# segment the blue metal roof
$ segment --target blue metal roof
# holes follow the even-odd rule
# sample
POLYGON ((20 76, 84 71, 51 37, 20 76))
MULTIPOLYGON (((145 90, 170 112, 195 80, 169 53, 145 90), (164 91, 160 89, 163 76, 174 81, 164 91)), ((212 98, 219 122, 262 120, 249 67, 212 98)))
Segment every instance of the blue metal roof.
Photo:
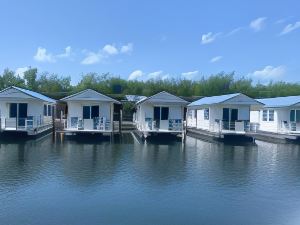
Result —
POLYGON ((275 107, 273 108, 280 107, 288 107, 294 105, 298 103, 300 103, 300 96, 289 96, 285 97, 277 97, 273 98, 257 99, 256 100, 264 104, 266 108, 267 107, 275 107))
POLYGON ((187 106, 193 106, 206 105, 222 103, 223 102, 239 95, 241 94, 239 93, 235 93, 233 94, 223 95, 219 96, 205 97, 191 103, 187 106))
POLYGON ((11 87, 15 89, 16 89, 24 93, 33 97, 41 100, 47 102, 54 103, 57 101, 53 99, 39 93, 25 89, 13 86, 11 87))

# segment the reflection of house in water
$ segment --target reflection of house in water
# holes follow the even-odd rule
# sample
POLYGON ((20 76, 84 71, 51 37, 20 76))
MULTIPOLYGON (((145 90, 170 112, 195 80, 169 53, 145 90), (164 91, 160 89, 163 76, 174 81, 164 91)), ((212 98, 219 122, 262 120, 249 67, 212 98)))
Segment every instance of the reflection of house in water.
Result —
POLYGON ((174 182, 178 182, 185 179, 186 175, 186 154, 181 143, 172 142, 172 144, 160 145, 156 144, 154 145, 145 143, 143 146, 139 145, 134 145, 134 166, 136 169, 139 178, 144 179, 148 181, 160 184, 166 184, 174 182))
POLYGON ((269 173, 271 176, 274 172, 278 174, 282 173, 282 177, 277 177, 276 179, 282 178, 285 179, 291 179, 286 176, 292 174, 296 175, 292 178, 299 182, 300 170, 300 146, 293 144, 278 144, 265 142, 261 141, 257 141, 260 167, 263 167, 259 170, 265 170, 265 173, 269 173), (286 171, 287 168, 292 171, 286 172, 286 171))
POLYGON ((187 137, 186 144, 186 148, 188 160, 196 160, 197 166, 201 168, 201 173, 206 174, 210 174, 209 178, 213 179, 221 185, 235 185, 239 184, 242 185, 251 182, 251 176, 252 172, 256 169, 258 153, 257 146, 235 146, 225 145, 221 143, 211 143, 207 142, 197 139, 187 137))
POLYGON ((23 141, 16 143, 15 139, 13 142, 14 143, 1 140, 0 143, 0 190, 1 186, 16 187, 26 185, 35 182, 38 177, 47 166, 48 159, 50 150, 49 147, 51 143, 51 138, 41 138, 43 139, 35 140, 23 141))
POLYGON ((80 186, 88 186, 95 183, 113 179, 114 176, 117 170, 118 164, 122 155, 122 149, 119 145, 115 146, 108 142, 104 142, 101 144, 83 144, 68 142, 66 141, 63 145, 62 152, 63 150, 63 167, 62 171, 67 179, 72 183, 76 184, 80 186))

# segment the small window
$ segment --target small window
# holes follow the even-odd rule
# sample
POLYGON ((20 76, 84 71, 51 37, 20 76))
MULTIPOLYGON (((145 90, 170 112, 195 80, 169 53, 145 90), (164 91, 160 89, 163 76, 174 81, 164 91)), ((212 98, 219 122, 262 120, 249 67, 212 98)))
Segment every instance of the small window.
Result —
POLYGON ((296 122, 299 123, 300 121, 300 110, 296 110, 296 122))
POLYGON ((52 110, 51 105, 48 105, 48 116, 52 116, 52 110))
POLYGON ((197 110, 194 110, 194 118, 197 119, 197 110))
POLYGON ((92 106, 91 109, 91 117, 94 118, 99 117, 99 106, 92 106))
POLYGON ((11 103, 10 105, 10 109, 9 114, 10 118, 16 118, 17 116, 17 103, 11 103))
POLYGON ((209 108, 205 108, 204 111, 204 120, 209 120, 209 108))
POLYGON ((291 110, 290 113, 290 120, 291 122, 295 122, 296 121, 295 114, 295 110, 291 110))
POLYGON ((91 118, 90 111, 91 107, 89 106, 83 106, 83 119, 90 119, 91 118))
POLYGON ((47 116, 47 105, 44 105, 44 116, 47 116))
POLYGON ((269 110, 269 121, 274 121, 274 110, 269 110))
POLYGON ((263 110, 262 120, 264 121, 268 121, 268 110, 263 110))
POLYGON ((161 110, 161 120, 168 120, 169 118, 169 108, 167 107, 162 107, 161 110))

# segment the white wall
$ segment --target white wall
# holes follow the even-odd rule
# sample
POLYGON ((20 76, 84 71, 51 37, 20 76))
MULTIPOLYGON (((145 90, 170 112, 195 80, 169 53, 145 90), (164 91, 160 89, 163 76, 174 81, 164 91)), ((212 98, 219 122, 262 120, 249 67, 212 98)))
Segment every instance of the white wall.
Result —
POLYGON ((252 110, 254 111, 250 111, 250 122, 253 123, 259 123, 260 121, 260 111, 258 110, 252 110))
POLYGON ((279 127, 278 116, 278 110, 274 110, 274 121, 263 121, 263 110, 260 110, 260 115, 259 130, 263 131, 272 132, 278 132, 279 127))
POLYGON ((96 102, 79 102, 69 101, 67 102, 68 106, 68 118, 75 117, 82 118, 83 116, 83 106, 92 106, 99 105, 99 116, 102 117, 106 117, 106 119, 111 120, 110 107, 112 103, 108 102, 100 102, 102 103, 96 102))
MULTIPOLYGON (((154 115, 154 108, 155 106, 160 107, 169 107, 169 119, 182 119, 183 115, 182 114, 182 106, 174 105, 154 105, 150 103, 143 103, 137 106, 136 118, 136 121, 134 122, 138 123, 143 126, 145 122, 145 118, 149 118, 153 119, 154 115)), ((169 123, 169 121, 162 121, 161 123, 161 127, 164 127, 164 129, 168 129, 169 123)))
POLYGON ((217 126, 216 120, 222 120, 223 118, 223 108, 230 108, 234 109, 234 108, 238 109, 238 120, 249 120, 250 122, 250 107, 247 105, 211 105, 208 107, 199 107, 197 110, 197 128, 199 129, 212 130, 217 126), (204 110, 205 108, 209 108, 209 120, 205 120, 204 117, 204 110))
POLYGON ((187 126, 190 127, 196 127, 197 122, 196 113, 197 115, 197 110, 193 109, 188 109, 187 112, 187 126))
MULTIPOLYGON (((0 100, 0 112, 1 118, 5 118, 8 119, 9 117, 9 113, 10 103, 27 103, 28 106, 27 111, 27 115, 28 117, 33 116, 34 122, 36 126, 37 121, 44 122, 48 122, 52 120, 46 120, 49 118, 45 117, 44 116, 44 102, 39 100, 29 99, 16 100, 18 99, 15 100, 0 100)), ((4 124, 5 123, 1 124, 4 125, 4 124)))
POLYGON ((197 112, 197 128, 199 129, 203 129, 208 130, 210 126, 210 118, 212 113, 210 110, 209 115, 209 120, 205 120, 204 117, 204 109, 198 109, 197 112))

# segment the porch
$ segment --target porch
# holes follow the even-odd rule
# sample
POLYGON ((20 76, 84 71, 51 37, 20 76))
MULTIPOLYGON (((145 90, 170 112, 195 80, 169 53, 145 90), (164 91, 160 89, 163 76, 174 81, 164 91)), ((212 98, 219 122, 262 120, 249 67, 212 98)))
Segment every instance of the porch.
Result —
POLYGON ((0 120, 0 126, 1 132, 7 131, 11 131, 26 132, 30 135, 38 134, 39 133, 52 128, 53 126, 52 119, 48 118, 44 118, 31 116, 29 116, 25 118, 11 118, 1 117, 0 120))
POLYGON ((112 127, 112 123, 105 117, 96 117, 92 119, 84 119, 76 117, 71 117, 71 118, 63 120, 63 131, 68 132, 78 132, 93 133, 97 132, 101 133, 108 132, 112 132, 113 128, 112 127))
POLYGON ((145 118, 145 121, 142 123, 137 123, 136 125, 138 130, 148 132, 152 132, 171 133, 179 133, 183 131, 183 124, 182 119, 173 119, 157 121, 152 119, 153 118, 145 118))

